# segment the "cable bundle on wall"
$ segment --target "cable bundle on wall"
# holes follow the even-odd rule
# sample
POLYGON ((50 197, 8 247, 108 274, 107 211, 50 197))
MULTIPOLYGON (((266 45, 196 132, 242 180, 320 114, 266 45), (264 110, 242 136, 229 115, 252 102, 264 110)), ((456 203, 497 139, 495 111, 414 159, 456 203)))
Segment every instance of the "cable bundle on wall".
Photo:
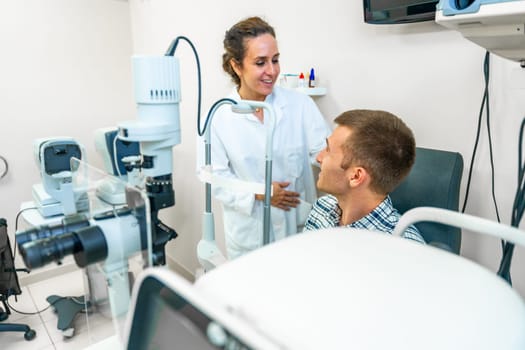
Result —
MULTIPOLYGON (((511 226, 518 227, 522 219, 525 208, 525 164, 522 157, 523 141, 525 125, 525 117, 522 121, 520 129, 518 149, 518 183, 512 209, 511 222, 511 226)), ((498 272, 499 275, 511 283, 510 270, 514 247, 514 244, 505 241, 503 248, 503 253, 498 272)))
MULTIPOLYGON (((485 55, 484 66, 485 89, 478 119, 476 138, 471 160, 462 212, 465 212, 467 203, 476 153, 479 142, 483 112, 486 108, 486 124, 487 128, 491 171, 491 185, 492 195, 497 221, 501 222, 495 194, 495 173, 492 144, 490 121, 489 94, 490 53, 487 51, 485 55)), ((517 228, 521 221, 525 207, 525 165, 522 158, 522 147, 525 125, 525 118, 521 126, 519 140, 518 180, 518 184, 512 210, 511 225, 517 228)), ((502 256, 498 271, 498 275, 505 279, 508 283, 512 285, 510 270, 514 247, 514 244, 508 242, 502 241, 502 256)))
POLYGON ((486 109, 486 122, 489 145, 489 152, 491 168, 491 181, 492 197, 498 222, 500 222, 499 212, 495 195, 494 166, 491 131, 490 124, 489 86, 490 66, 490 53, 486 51, 483 68, 485 83, 484 92, 478 119, 478 121, 475 144, 473 149, 466 188, 466 192, 462 209, 462 213, 465 212, 468 199, 470 186, 474 164, 476 154, 480 136, 482 118, 484 109, 486 109))

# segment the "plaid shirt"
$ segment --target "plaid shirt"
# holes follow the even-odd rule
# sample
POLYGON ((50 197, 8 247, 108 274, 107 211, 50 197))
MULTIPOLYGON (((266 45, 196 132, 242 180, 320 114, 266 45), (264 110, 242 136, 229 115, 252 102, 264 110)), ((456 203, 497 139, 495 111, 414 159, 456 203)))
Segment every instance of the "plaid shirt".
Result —
MULTIPOLYGON (((368 229, 392 234, 393 231, 401 216, 393 206, 390 198, 388 195, 384 201, 379 204, 373 211, 361 219, 345 226, 347 227, 368 229)), ((326 195, 317 200, 312 209, 305 224, 304 231, 314 230, 333 227, 338 227, 342 213, 342 211, 338 204, 337 199, 331 195, 326 195)), ((403 234, 403 237, 409 239, 425 244, 424 240, 416 227, 411 224, 403 234)))

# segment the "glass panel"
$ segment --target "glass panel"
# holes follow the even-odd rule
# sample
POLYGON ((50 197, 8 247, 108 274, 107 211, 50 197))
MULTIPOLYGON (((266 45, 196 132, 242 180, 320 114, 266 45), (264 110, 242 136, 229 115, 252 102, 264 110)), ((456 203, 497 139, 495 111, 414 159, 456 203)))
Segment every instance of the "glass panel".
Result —
POLYGON ((47 299, 58 311, 58 306, 66 313, 58 315, 58 329, 63 331, 65 337, 74 336, 75 319, 78 313, 84 311, 90 342, 95 343, 114 335, 121 337, 125 319, 130 303, 130 291, 135 277, 147 266, 152 266, 152 243, 150 209, 150 203, 145 192, 120 180, 76 158, 71 158, 70 171, 60 173, 63 186, 61 190, 64 197, 70 198, 71 210, 69 215, 55 216, 53 223, 33 227, 25 231, 17 232, 16 237, 17 245, 26 266, 30 269, 40 268, 53 263, 61 264, 65 260, 73 258, 76 265, 83 269, 84 291, 82 295, 73 297, 61 297, 54 295, 47 299), (103 321, 114 326, 99 326, 103 321), (97 327, 97 332, 90 332, 97 327), (100 328, 105 329, 101 334, 100 328))
MULTIPOLYGON (((73 189, 77 198, 87 194, 89 201, 87 214, 92 232, 87 231, 77 235, 84 251, 75 253, 75 262, 86 265, 85 278, 86 299, 90 300, 94 313, 87 325, 96 326, 96 321, 101 317, 112 320, 115 334, 121 337, 130 301, 130 292, 135 276, 147 266, 152 266, 152 249, 149 201, 144 191, 130 185, 76 158, 72 158, 71 162, 73 189)), ((102 340, 89 331, 93 343, 102 340)))

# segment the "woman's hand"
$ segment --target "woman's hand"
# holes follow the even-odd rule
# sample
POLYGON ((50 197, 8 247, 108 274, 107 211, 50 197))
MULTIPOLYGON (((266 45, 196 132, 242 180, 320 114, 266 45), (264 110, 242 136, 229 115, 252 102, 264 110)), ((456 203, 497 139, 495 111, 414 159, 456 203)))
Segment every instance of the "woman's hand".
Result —
MULTIPOLYGON (((292 191, 288 191, 284 189, 289 186, 290 182, 272 182, 273 194, 271 198, 271 205, 278 208, 288 211, 292 208, 295 208, 300 202, 299 197, 299 193, 292 191)), ((264 201, 264 195, 256 195, 255 199, 259 200, 264 201)))

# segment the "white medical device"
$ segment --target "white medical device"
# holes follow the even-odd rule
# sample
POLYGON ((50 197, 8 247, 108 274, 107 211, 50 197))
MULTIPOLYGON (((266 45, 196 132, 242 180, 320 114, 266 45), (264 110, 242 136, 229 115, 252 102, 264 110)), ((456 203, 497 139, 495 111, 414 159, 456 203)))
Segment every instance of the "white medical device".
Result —
POLYGON ((205 189, 205 211, 203 214, 202 229, 202 237, 197 246, 197 255, 199 262, 205 271, 209 271, 227 261, 217 245, 215 238, 214 218, 211 206, 211 185, 221 181, 221 186, 228 187, 233 190, 243 189, 248 190, 255 188, 255 193, 264 193, 264 210, 262 239, 261 242, 263 246, 270 242, 271 219, 272 170, 273 154, 273 138, 275 126, 275 115, 272 107, 268 104, 264 102, 248 100, 236 101, 229 99, 221 99, 215 103, 210 110, 204 129, 205 157, 205 167, 203 171, 212 171, 211 166, 211 127, 215 111, 224 104, 231 104, 232 111, 236 113, 243 114, 254 113, 256 108, 263 108, 266 112, 265 125, 266 131, 265 164, 265 181, 263 192, 257 188, 259 184, 246 182, 241 180, 223 179, 219 179, 210 173, 202 178, 206 182, 205 189))
POLYGON ((107 127, 96 130, 94 135, 95 139, 95 147, 97 151, 102 157, 106 173, 113 175, 105 179, 97 186, 97 196, 107 203, 114 205, 122 205, 126 203, 125 192, 125 186, 126 182, 133 186, 140 186, 143 182, 140 172, 139 165, 141 160, 140 147, 138 142, 130 142, 121 140, 117 137, 118 133, 118 128, 114 127, 107 127))
POLYGON ((181 96, 180 91, 180 82, 179 59, 173 56, 174 52, 171 48, 179 41, 179 36, 170 47, 169 53, 164 56, 147 56, 137 55, 132 58, 134 77, 134 87, 138 119, 119 123, 118 141, 138 142, 140 146, 141 159, 139 166, 144 183, 139 185, 146 193, 149 199, 151 222, 152 253, 149 257, 150 261, 149 265, 165 265, 165 252, 164 247, 169 240, 176 238, 177 234, 174 230, 162 223, 158 216, 159 210, 173 206, 175 202, 175 195, 172 182, 173 163, 172 158, 172 147, 181 142, 180 129, 179 105, 181 96))
POLYGON ((525 67, 525 0, 441 0, 436 7, 435 21, 439 24, 458 31, 466 38, 479 45, 494 54, 520 63, 521 67, 525 67))
POLYGON ((206 298, 195 290, 195 287, 186 280, 169 270, 162 268, 153 268, 145 271, 140 275, 133 290, 133 297, 129 315, 126 320, 125 331, 123 339, 115 337, 104 342, 102 347, 97 346, 92 349, 120 348, 131 350, 138 350, 155 348, 160 350, 167 349, 201 350, 222 349, 276 349, 274 342, 263 335, 253 325, 238 318, 213 300, 206 298))
POLYGON ((40 172, 42 182, 38 184, 33 185, 32 191, 34 203, 43 217, 49 217, 59 215, 68 215, 87 210, 89 205, 85 190, 79 187, 73 188, 72 179, 71 158, 84 159, 85 155, 83 147, 76 141, 69 137, 55 137, 38 139, 34 141, 34 157, 40 172))
MULTIPOLYGON (((112 312, 116 317, 125 315, 128 309, 130 296, 128 274, 128 259, 135 254, 147 250, 145 266, 165 265, 165 244, 177 236, 175 231, 161 222, 158 216, 158 211, 175 204, 172 182, 172 147, 180 142, 179 108, 180 94, 180 79, 178 59, 172 56, 133 56, 133 66, 135 95, 138 105, 138 121, 123 122, 119 125, 117 138, 113 142, 136 143, 140 144, 140 160, 137 165, 144 181, 136 186, 125 186, 127 207, 113 208, 105 212, 91 212, 92 217, 80 216, 72 218, 67 216, 59 224, 36 227, 26 231, 17 233, 16 239, 27 268, 37 268, 54 261, 59 262, 67 255, 73 255, 78 266, 82 267, 99 262, 108 282, 108 290, 112 312)), ((77 160, 75 167, 89 169, 88 165, 77 160)), ((84 175, 79 171, 79 179, 84 175)), ((97 187, 97 197, 101 193, 97 187)))
POLYGON ((108 282, 108 290, 112 314, 116 316, 124 315, 127 311, 129 306, 129 300, 128 259, 145 248, 142 243, 140 236, 144 235, 142 223, 130 209, 126 208, 96 214, 92 219, 88 219, 83 215, 65 217, 61 222, 53 225, 41 226, 17 233, 16 240, 25 264, 29 269, 40 268, 52 262, 60 263, 65 256, 73 255, 77 266, 83 267, 100 262, 102 271, 108 282))
MULTIPOLYGON (((125 349, 140 349, 154 347, 158 349, 347 349, 402 349, 409 350, 432 349, 464 350, 525 349, 525 302, 509 284, 489 270, 467 259, 436 248, 379 232, 344 228, 334 228, 295 235, 242 256, 203 275, 193 285, 168 270, 151 269, 142 274, 133 291, 132 308, 126 325, 125 349)), ((478 226, 485 224, 482 218, 478 226)))
POLYGON ((143 161, 142 171, 146 177, 151 177, 154 182, 156 178, 161 186, 171 184, 171 175, 173 170, 172 155, 172 147, 181 142, 179 109, 180 95, 180 84, 179 61, 175 56, 134 56, 132 61, 135 81, 135 96, 137 103, 137 109, 138 119, 120 123, 118 139, 133 142, 139 142, 143 161))

